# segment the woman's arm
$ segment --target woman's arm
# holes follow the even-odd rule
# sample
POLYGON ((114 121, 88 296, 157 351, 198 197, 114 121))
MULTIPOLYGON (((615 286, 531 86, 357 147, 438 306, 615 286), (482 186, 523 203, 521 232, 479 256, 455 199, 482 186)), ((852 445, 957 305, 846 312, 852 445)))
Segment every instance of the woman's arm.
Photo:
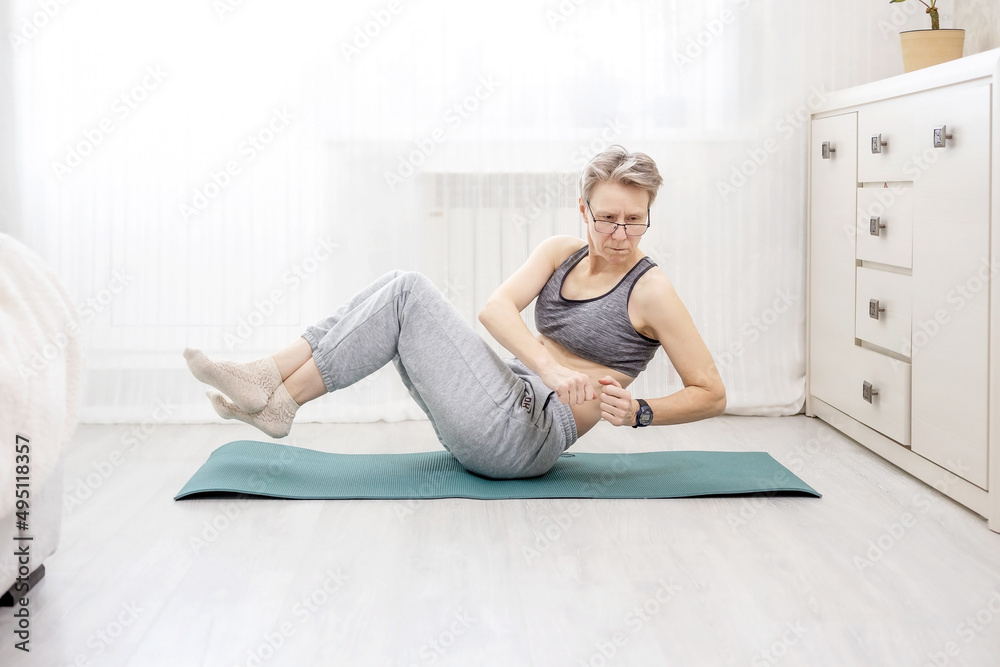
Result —
POLYGON ((495 293, 479 313, 479 320, 496 340, 525 364, 528 368, 541 375, 557 363, 554 357, 531 333, 513 302, 498 297, 495 293))
POLYGON ((496 340, 530 369, 538 374, 546 385, 557 392, 560 401, 572 405, 597 398, 588 375, 567 368, 558 363, 552 355, 532 334, 520 315, 521 311, 535 299, 558 266, 558 259, 572 237, 554 236, 540 243, 522 266, 493 293, 479 314, 478 319, 496 340))
MULTIPOLYGON (((684 389, 665 397, 645 399, 653 411, 654 418, 651 425, 665 425, 685 423, 713 417, 723 414, 727 405, 726 390, 710 352, 699 334, 689 313, 669 280, 661 271, 655 269, 648 272, 649 280, 637 284, 631 297, 643 320, 653 331, 685 385, 684 389)), ((610 421, 615 418, 622 420, 621 425, 633 426, 639 405, 626 390, 606 386, 615 383, 612 379, 604 388, 604 393, 611 394, 612 417, 604 416, 610 421)))
MULTIPOLYGON (((721 397, 700 386, 690 385, 671 395, 658 398, 644 398, 653 412, 653 420, 649 425, 671 425, 691 422, 718 416, 724 413, 727 401, 723 387, 721 397)), ((616 426, 632 426, 636 424, 636 418, 640 407, 638 402, 627 389, 623 388, 616 380, 608 376, 601 379, 602 389, 602 418, 616 426)))

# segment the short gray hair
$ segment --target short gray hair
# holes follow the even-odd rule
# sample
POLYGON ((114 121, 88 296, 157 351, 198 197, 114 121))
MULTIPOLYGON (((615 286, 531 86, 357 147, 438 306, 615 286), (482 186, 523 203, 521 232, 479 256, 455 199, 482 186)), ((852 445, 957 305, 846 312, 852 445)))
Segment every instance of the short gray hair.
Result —
POLYGON ((588 200, 597 184, 605 182, 617 183, 622 185, 638 187, 649 193, 649 205, 651 206, 663 181, 654 161, 646 154, 641 152, 631 153, 621 145, 614 144, 592 158, 583 170, 580 181, 581 199, 588 200))

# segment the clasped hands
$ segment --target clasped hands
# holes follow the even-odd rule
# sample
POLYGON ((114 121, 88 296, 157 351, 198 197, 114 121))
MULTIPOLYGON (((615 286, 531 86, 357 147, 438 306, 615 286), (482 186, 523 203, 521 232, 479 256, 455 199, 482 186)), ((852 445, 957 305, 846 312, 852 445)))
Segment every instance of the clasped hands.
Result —
POLYGON ((598 379, 602 386, 600 397, 595 390, 589 375, 558 365, 541 376, 544 383, 556 392, 558 398, 562 403, 570 405, 582 404, 588 401, 600 399, 602 418, 615 426, 632 426, 635 422, 639 403, 632 399, 630 392, 622 387, 620 383, 609 375, 598 379))

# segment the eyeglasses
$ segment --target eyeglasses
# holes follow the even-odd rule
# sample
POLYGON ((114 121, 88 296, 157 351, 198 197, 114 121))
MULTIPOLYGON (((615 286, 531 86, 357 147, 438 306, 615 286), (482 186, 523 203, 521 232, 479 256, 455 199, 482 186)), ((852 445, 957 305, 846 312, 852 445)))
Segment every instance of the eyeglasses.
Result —
POLYGON ((649 220, 650 212, 647 207, 647 217, 644 222, 630 223, 618 223, 614 220, 608 219, 597 219, 590 207, 589 200, 586 203, 594 222, 596 231, 602 234, 614 234, 620 225, 625 228, 626 235, 631 236, 641 236, 646 232, 650 224, 649 220))

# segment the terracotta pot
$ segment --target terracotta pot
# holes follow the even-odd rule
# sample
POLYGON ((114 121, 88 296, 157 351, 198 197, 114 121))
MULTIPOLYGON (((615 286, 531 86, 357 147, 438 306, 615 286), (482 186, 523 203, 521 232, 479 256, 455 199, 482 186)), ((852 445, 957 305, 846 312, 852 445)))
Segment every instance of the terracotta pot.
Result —
POLYGON ((915 30, 900 32, 904 72, 908 72, 960 58, 963 54, 965 31, 961 29, 943 29, 929 30, 915 30))

